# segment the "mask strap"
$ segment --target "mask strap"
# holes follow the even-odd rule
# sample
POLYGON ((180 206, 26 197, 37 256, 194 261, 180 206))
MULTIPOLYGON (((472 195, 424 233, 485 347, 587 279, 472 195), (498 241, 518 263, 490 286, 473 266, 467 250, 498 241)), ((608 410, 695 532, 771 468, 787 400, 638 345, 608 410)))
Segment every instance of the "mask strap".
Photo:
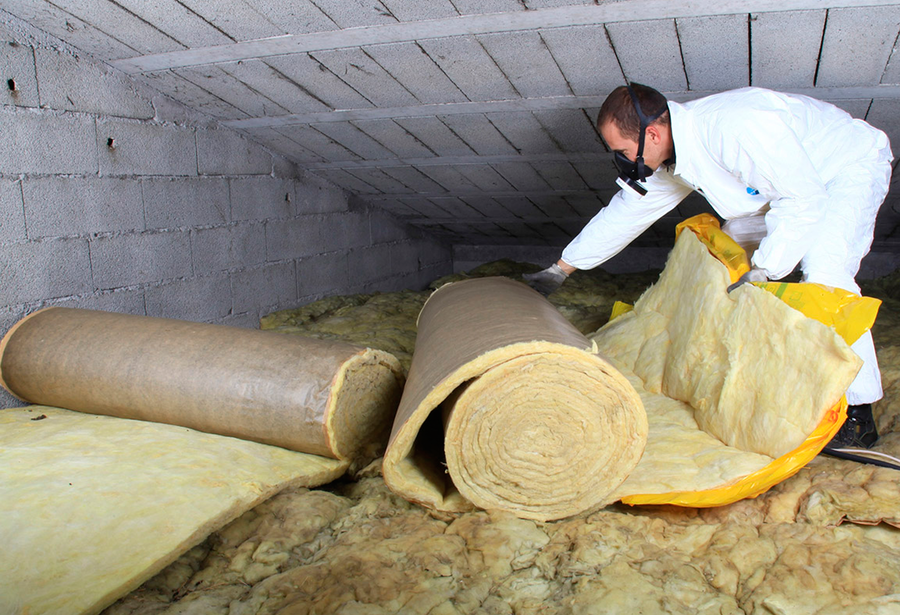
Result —
POLYGON ((665 106, 657 113, 649 117, 644 114, 637 96, 631 85, 626 85, 627 89, 633 102, 634 107, 640 121, 639 144, 635 162, 638 168, 638 174, 641 181, 645 180, 647 176, 643 158, 643 153, 645 137, 645 131, 647 127, 667 110, 667 106, 665 106))

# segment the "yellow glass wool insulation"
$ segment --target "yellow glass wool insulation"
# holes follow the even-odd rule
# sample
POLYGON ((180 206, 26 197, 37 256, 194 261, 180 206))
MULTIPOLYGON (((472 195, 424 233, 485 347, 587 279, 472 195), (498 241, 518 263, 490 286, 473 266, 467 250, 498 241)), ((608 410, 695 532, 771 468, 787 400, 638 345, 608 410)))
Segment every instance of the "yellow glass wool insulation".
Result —
POLYGON ((459 281, 440 288, 428 300, 419 316, 416 350, 384 460, 386 484, 404 497, 440 511, 458 511, 478 507, 511 511, 527 519, 556 519, 601 507, 638 461, 646 438, 646 416, 634 387, 603 358, 591 351, 590 343, 548 302, 527 286, 504 278, 492 277, 459 281), (452 482, 444 476, 444 462, 452 482))
POLYGON ((169 425, 86 414, 42 406, 0 410, 0 613, 75 615, 96 613, 161 570, 215 530, 287 486, 314 486, 334 480, 346 471, 346 462, 169 425))
MULTIPOLYGON (((592 514, 544 524, 480 511, 430 515, 387 490, 374 464, 364 473, 316 490, 288 490, 263 503, 213 535, 103 615, 259 615, 309 612, 430 615, 537 613, 548 615, 595 612, 599 604, 609 613, 819 613, 894 613, 900 606, 900 532, 887 525, 840 525, 842 518, 874 524, 883 519, 900 525, 900 482, 896 471, 820 456, 793 476, 757 497, 710 509, 614 505, 592 514)), ((886 300, 874 328, 886 397, 874 406, 881 436, 875 450, 900 456, 900 304, 890 299, 895 278, 863 283, 865 294, 886 300)), ((593 272, 576 272, 575 278, 592 277, 580 297, 575 291, 551 295, 550 300, 563 308, 593 305, 599 298, 620 298, 633 304, 639 294, 624 294, 621 289, 649 285, 648 276, 619 275, 594 282, 593 272)), ((412 329, 422 298, 391 292, 380 298, 401 312, 414 301, 406 329, 412 329)), ((292 323, 294 333, 329 320, 326 310, 308 323, 292 323)), ((378 347, 378 320, 371 320, 371 343, 378 347)), ((691 466, 688 457, 673 467, 672 476, 691 466)))
POLYGON ((650 425, 647 446, 639 465, 616 492, 618 496, 704 490, 730 484, 771 463, 776 458, 798 447, 820 422, 827 411, 839 401, 862 362, 831 329, 797 312, 769 293, 747 284, 728 294, 729 274, 692 233, 682 233, 658 282, 639 299, 634 310, 614 320, 590 337, 624 374, 636 376, 650 425))

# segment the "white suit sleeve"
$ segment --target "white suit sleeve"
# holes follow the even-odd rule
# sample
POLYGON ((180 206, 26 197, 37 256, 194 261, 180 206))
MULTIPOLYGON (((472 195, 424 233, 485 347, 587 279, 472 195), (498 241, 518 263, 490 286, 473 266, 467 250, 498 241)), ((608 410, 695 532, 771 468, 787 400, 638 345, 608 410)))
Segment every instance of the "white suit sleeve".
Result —
POLYGON ((564 250, 561 257, 564 262, 578 269, 591 269, 612 258, 660 218, 675 207, 693 190, 689 187, 676 182, 663 170, 647 178, 648 193, 640 198, 621 189, 586 225, 564 250))
POLYGON ((825 185, 793 130, 774 113, 766 113, 765 117, 756 119, 753 126, 740 131, 735 145, 730 151, 732 158, 726 153, 724 157, 727 165, 732 165, 732 171, 745 179, 746 183, 770 198, 770 209, 765 216, 767 234, 752 257, 752 265, 764 270, 770 279, 780 279, 791 272, 809 249, 815 239, 815 228, 822 219, 828 196, 825 185))

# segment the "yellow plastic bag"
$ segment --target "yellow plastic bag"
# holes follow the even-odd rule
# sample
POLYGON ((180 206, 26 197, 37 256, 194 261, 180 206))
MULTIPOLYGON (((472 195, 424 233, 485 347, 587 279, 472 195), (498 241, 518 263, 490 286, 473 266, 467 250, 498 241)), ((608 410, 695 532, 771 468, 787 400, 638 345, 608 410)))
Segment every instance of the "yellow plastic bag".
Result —
POLYGON ((869 330, 874 322, 881 304, 880 300, 869 297, 863 297, 842 289, 828 287, 817 284, 768 282, 756 285, 774 294, 782 300, 807 316, 830 326, 850 345, 869 330))
MULTIPOLYGON (((845 396, 827 412, 818 426, 801 445, 758 470, 727 486, 703 491, 634 495, 621 499, 625 503, 634 505, 649 504, 666 504, 695 507, 710 507, 726 505, 745 498, 754 498, 796 473, 817 455, 832 439, 846 419, 847 405, 845 396)), ((805 315, 832 327, 850 345, 873 325, 881 301, 861 296, 847 291, 810 283, 765 283, 757 285, 772 293, 805 315)), ((710 251, 728 268, 733 283, 750 268, 746 252, 720 229, 718 220, 709 214, 700 214, 684 221, 676 227, 676 237, 685 227, 696 233, 710 251)), ((614 315, 625 313, 622 309, 617 313, 614 307, 614 315)))
POLYGON ((732 283, 736 282, 742 275, 750 270, 750 262, 745 250, 728 235, 720 229, 719 220, 707 212, 692 217, 683 221, 676 226, 676 239, 686 227, 695 233, 713 255, 725 265, 729 272, 732 283))

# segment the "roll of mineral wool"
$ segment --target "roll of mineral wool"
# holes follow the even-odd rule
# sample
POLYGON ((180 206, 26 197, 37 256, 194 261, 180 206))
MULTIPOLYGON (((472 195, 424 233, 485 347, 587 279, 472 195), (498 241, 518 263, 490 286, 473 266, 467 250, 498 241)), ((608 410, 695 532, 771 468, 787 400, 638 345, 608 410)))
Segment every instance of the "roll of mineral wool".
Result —
POLYGON ((451 283, 434 292, 420 312, 414 357, 383 463, 383 475, 388 486, 399 495, 435 510, 455 512, 479 508, 507 511, 525 519, 554 520, 602 507, 612 501, 611 495, 638 463, 647 440, 648 423, 640 397, 633 387, 552 304, 524 284, 506 278, 488 277, 451 283))
POLYGON ((17 323, 0 342, 0 384, 22 401, 91 413, 172 424, 342 460, 375 456, 384 444, 402 391, 403 377, 398 360, 390 353, 337 342, 217 325, 88 310, 54 307, 33 313, 17 323))

